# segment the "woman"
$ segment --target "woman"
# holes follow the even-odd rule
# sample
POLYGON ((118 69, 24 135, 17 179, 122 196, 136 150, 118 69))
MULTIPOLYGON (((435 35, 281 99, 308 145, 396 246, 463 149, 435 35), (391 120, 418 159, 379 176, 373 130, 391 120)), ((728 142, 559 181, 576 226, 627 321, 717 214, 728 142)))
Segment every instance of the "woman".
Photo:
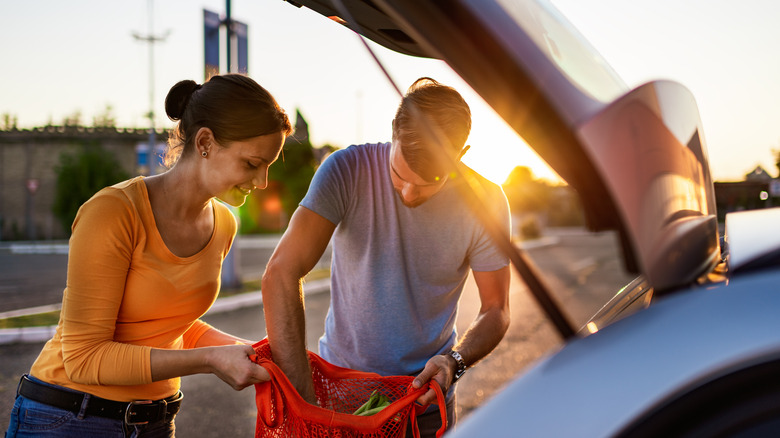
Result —
POLYGON ((277 159, 285 139, 292 131, 288 117, 268 92, 247 76, 229 74, 213 77, 202 85, 183 80, 172 87, 164 103, 169 118, 180 121, 171 135, 165 164, 176 163, 168 172, 147 178, 137 177, 99 191, 81 207, 72 226, 67 279, 60 320, 54 337, 46 344, 27 375, 22 378, 6 436, 174 436, 174 418, 181 401, 180 376, 211 372, 237 390, 270 379, 267 371, 250 360, 252 342, 226 334, 199 320, 216 299, 220 283, 221 263, 231 247, 237 224, 229 209, 214 199, 239 207, 254 188, 266 188, 268 168, 277 159))

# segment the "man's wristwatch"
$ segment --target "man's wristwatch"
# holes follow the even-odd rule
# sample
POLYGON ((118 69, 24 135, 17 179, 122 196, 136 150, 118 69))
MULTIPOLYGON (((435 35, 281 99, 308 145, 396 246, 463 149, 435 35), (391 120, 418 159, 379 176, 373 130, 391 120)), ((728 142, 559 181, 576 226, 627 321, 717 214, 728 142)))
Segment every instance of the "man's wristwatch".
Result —
POLYGON ((447 353, 456 361, 456 367, 453 378, 452 382, 453 384, 459 380, 463 375, 466 371, 467 367, 461 355, 457 351, 451 350, 447 353))

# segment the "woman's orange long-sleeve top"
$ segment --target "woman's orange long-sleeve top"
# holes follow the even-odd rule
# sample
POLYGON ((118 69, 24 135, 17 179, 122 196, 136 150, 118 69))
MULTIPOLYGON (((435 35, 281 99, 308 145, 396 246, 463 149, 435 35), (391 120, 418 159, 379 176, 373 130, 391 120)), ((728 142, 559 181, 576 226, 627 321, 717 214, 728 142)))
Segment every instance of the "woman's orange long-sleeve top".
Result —
POLYGON ((31 375, 47 382, 117 401, 160 399, 176 394, 180 386, 180 378, 151 382, 151 348, 178 349, 194 348, 200 337, 213 328, 199 319, 215 301, 220 287, 221 263, 231 247, 236 231, 236 221, 227 207, 213 200, 215 230, 206 247, 192 257, 180 258, 168 250, 157 229, 143 177, 138 177, 101 190, 81 207, 73 224, 69 252, 67 281, 60 318, 55 334, 45 345, 31 369, 31 375))

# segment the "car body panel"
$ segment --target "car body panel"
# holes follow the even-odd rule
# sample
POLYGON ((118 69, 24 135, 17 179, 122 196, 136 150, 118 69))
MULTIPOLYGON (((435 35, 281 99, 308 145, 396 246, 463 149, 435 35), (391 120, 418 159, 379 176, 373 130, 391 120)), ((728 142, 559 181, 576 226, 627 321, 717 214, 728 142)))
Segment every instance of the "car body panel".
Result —
POLYGON ((774 208, 730 213, 726 215, 725 232, 725 237, 728 243, 729 253, 729 268, 735 272, 745 268, 752 262, 765 256, 774 255, 776 259, 780 261, 776 254, 780 246, 780 207, 774 208))
POLYGON ((334 6, 333 2, 326 0, 283 0, 297 7, 304 6, 344 26, 355 25, 359 28, 362 35, 381 45, 397 52, 413 56, 435 58, 440 56, 433 50, 426 50, 407 34, 391 19, 371 1, 361 0, 339 0, 350 13, 349 15, 343 14, 338 7, 334 6), (349 23, 348 19, 354 19, 355 23, 349 23))
POLYGON ((613 197, 621 218, 622 228, 631 247, 629 254, 635 256, 638 269, 658 293, 689 284, 720 262, 715 196, 698 109, 691 93, 682 85, 669 81, 655 81, 641 86, 622 96, 578 129, 578 135, 613 197))
POLYGON ((780 295, 775 292, 780 274, 769 272, 738 279, 726 286, 690 291, 673 295, 588 337, 571 341, 559 351, 539 362, 464 420, 449 437, 455 438, 480 436, 511 437, 525 435, 539 437, 600 437, 613 436, 650 411, 706 382, 762 361, 780 358, 780 319, 777 314, 780 303, 780 295), (734 323, 734 314, 749 314, 750 324, 734 323))

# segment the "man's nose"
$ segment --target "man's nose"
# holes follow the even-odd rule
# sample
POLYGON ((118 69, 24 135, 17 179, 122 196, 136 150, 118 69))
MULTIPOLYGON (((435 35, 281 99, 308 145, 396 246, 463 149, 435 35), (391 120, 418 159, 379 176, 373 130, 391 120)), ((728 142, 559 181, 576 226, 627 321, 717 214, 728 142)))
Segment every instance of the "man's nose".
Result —
POLYGON ((412 201, 416 199, 419 195, 419 191, 416 186, 412 184, 406 183, 402 190, 402 194, 403 198, 407 201, 412 201))

